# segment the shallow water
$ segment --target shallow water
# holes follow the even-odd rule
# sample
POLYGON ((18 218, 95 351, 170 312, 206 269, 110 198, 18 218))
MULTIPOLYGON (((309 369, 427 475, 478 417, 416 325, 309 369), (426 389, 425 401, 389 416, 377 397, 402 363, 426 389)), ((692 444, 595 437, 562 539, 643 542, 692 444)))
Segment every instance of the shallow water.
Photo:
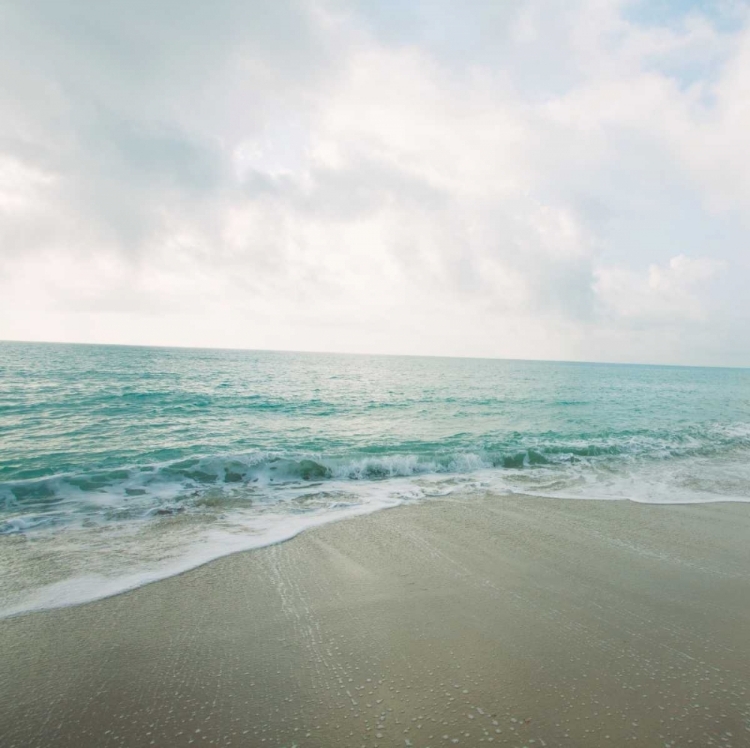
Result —
POLYGON ((665 502, 750 501, 750 370, 484 360, 41 344, 0 343, 0 563, 6 571, 0 580, 0 611, 7 613, 89 600, 169 575, 227 553, 283 540, 315 524, 455 492, 512 493, 665 502))

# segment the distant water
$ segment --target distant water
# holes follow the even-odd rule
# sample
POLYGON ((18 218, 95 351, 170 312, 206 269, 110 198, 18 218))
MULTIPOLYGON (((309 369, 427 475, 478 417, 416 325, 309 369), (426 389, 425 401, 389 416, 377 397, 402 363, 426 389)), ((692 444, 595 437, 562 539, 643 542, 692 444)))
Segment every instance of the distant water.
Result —
POLYGON ((93 599, 178 572, 224 554, 286 539, 315 524, 455 492, 487 492, 659 502, 750 501, 750 370, 511 361, 39 344, 0 343, 0 610, 2 614, 93 599))

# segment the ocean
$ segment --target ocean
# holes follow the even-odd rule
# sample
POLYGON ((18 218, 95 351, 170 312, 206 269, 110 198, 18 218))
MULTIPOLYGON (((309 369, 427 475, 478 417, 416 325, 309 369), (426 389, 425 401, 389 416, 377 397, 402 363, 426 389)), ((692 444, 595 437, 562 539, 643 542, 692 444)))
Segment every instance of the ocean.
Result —
POLYGON ((228 553, 280 542, 316 525, 405 504, 454 495, 506 494, 661 503, 750 501, 750 370, 554 362, 0 342, 0 615, 85 602, 184 571, 228 553))

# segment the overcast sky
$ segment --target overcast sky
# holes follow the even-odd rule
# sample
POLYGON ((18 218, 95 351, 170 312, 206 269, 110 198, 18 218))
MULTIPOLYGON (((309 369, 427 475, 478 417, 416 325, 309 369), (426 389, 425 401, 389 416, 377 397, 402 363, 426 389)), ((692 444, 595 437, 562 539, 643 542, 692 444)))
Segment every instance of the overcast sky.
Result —
POLYGON ((12 339, 500 357, 750 365, 750 5, 734 0, 415 0, 262 0, 25 0, 0 5, 0 339, 12 339))

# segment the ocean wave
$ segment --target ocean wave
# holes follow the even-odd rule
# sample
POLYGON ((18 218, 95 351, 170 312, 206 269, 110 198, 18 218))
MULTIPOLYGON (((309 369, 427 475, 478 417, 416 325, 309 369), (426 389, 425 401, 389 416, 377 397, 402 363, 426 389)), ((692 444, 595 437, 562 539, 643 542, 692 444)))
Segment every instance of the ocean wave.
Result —
POLYGON ((497 495, 507 493, 580 499, 614 499, 663 503, 750 500, 750 371, 519 362, 77 346, 49 346, 1 343, 0 420, 4 448, 0 458, 0 564, 13 563, 13 574, 0 575, 0 612, 87 600, 183 570, 230 551, 276 543, 316 524, 453 493, 497 495))
MULTIPOLYGON (((209 495, 216 502, 283 503, 285 487, 300 488, 328 483, 371 483, 393 479, 446 474, 469 475, 485 471, 513 474, 528 472, 526 482, 570 481, 600 481, 603 474, 633 469, 633 465, 726 457, 750 452, 750 425, 738 423, 664 432, 625 431, 615 434, 583 435, 572 438, 552 433, 529 436, 512 435, 502 440, 487 439, 472 449, 448 448, 439 444, 410 445, 412 451, 372 448, 377 454, 333 454, 269 452, 257 451, 234 454, 200 454, 163 462, 66 473, 0 483, 0 534, 30 532, 86 518, 100 522, 146 517, 203 507, 202 500, 209 495)), ((515 480, 524 486, 523 477, 515 480)))

